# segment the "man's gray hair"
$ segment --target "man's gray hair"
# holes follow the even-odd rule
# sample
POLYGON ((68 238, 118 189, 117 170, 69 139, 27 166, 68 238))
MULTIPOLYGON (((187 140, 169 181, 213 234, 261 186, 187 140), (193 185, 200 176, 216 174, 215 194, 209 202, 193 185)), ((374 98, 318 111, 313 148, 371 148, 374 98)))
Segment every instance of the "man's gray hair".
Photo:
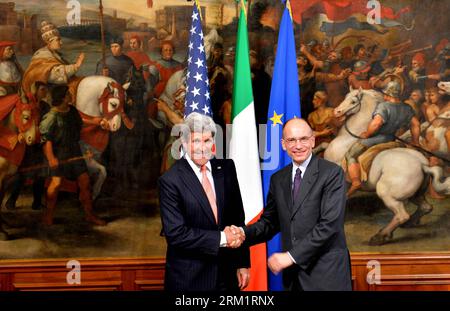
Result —
POLYGON ((212 136, 214 137, 216 133, 216 125, 212 118, 208 116, 195 112, 193 112, 186 117, 183 124, 189 129, 189 133, 185 133, 185 131, 183 131, 184 136, 191 133, 196 133, 211 132, 212 136))

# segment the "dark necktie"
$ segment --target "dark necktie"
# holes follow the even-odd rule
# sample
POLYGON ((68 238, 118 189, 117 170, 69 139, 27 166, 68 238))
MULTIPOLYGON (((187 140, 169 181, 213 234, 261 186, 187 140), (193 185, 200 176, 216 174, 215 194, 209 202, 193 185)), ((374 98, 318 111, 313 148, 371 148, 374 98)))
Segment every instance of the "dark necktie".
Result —
POLYGON ((301 176, 301 172, 300 168, 297 168, 296 173, 294 178, 294 182, 292 190, 292 194, 293 204, 297 199, 299 194, 300 186, 302 178, 301 176))

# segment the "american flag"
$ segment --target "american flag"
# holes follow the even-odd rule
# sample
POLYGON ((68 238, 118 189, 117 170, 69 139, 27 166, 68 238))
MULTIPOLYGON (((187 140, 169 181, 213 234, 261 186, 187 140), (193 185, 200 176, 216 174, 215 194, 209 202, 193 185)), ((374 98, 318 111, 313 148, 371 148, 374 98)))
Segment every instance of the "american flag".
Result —
POLYGON ((212 117, 210 94, 209 86, 208 73, 206 59, 201 21, 201 16, 199 12, 199 8, 196 0, 193 5, 192 22, 190 30, 190 35, 188 57, 188 68, 186 76, 186 86, 185 117, 194 112, 210 116, 212 117))

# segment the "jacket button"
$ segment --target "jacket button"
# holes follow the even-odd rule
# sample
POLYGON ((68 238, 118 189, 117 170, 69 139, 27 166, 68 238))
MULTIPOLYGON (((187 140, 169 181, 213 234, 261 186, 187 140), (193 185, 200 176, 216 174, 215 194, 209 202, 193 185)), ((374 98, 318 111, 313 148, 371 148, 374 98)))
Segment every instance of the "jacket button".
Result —
POLYGON ((294 241, 296 241, 296 237, 295 236, 291 239, 294 241))

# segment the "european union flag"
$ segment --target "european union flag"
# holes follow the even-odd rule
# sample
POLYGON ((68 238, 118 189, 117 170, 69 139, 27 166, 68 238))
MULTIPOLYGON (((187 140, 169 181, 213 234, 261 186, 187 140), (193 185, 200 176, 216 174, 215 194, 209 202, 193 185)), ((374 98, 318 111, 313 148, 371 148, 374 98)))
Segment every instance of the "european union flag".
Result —
POLYGON ((190 35, 188 57, 188 68, 186 76, 186 88, 185 111, 184 113, 185 117, 194 112, 204 114, 212 117, 211 103, 210 96, 208 75, 204 45, 201 17, 197 3, 195 0, 193 7, 192 20, 190 31, 190 35))
MULTIPOLYGON (((289 1, 288 1, 281 20, 276 57, 272 82, 266 133, 266 152, 270 152, 264 157, 263 166, 263 188, 265 201, 269 190, 269 186, 271 175, 292 162, 286 153, 281 149, 280 144, 283 124, 288 120, 295 117, 300 117, 300 104, 299 87, 293 26, 290 10, 289 1), (272 139, 272 134, 277 136, 272 139), (270 168, 265 170, 265 165, 270 168), (272 146, 271 142, 277 145, 272 146), (266 159, 270 154, 271 158, 266 159), (277 130, 272 132, 273 129, 277 130)), ((281 274, 275 275, 269 271, 269 290, 283 290, 281 274)), ((267 244, 268 252, 268 256, 276 252, 281 252, 281 245, 280 234, 278 234, 267 244)))

